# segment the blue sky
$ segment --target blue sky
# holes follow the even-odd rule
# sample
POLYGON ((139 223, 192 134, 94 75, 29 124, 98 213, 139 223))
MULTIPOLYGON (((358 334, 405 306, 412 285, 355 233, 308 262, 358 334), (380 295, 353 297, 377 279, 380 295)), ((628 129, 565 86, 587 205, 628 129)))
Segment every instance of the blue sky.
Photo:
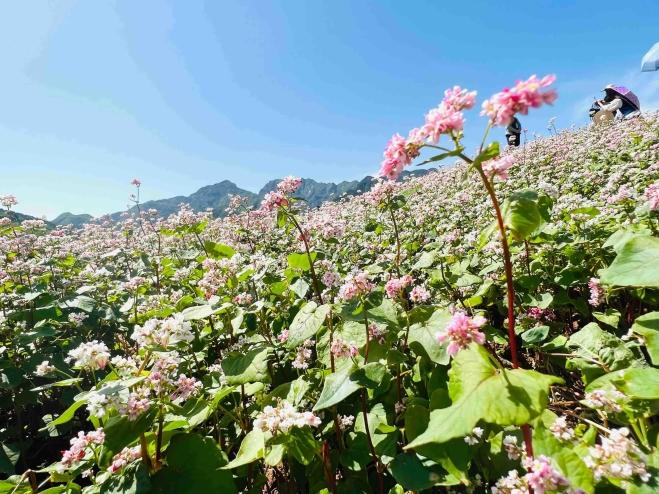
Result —
MULTIPOLYGON (((5 2, 0 8, 0 167, 0 195, 10 193, 19 197, 18 211, 51 218, 64 211, 104 214, 125 208, 133 176, 142 179, 145 200, 187 194, 204 185, 228 179, 247 189, 258 190, 267 180, 289 174, 329 181, 359 178, 377 171, 384 145, 394 131, 404 133, 421 122, 426 111, 440 101, 443 89, 456 83, 479 91, 479 100, 529 74, 556 73, 560 98, 555 107, 539 110, 522 122, 532 132, 547 133, 547 119, 556 116, 559 128, 584 123, 590 101, 606 83, 628 84, 640 97, 643 108, 659 108, 659 73, 639 73, 640 58, 658 38, 659 1, 565 1, 509 2, 485 1, 444 2, 438 1, 293 0, 151 1, 33 1, 5 2)), ((475 110, 469 113, 467 132, 476 138, 485 123, 475 110)))

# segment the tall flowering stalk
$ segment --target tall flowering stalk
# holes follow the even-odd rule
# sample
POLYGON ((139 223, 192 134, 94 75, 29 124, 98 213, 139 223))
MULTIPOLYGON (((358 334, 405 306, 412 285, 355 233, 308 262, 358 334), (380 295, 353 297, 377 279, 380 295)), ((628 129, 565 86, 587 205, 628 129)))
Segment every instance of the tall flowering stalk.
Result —
MULTIPOLYGON (((539 79, 534 75, 526 80, 519 81, 512 87, 495 94, 483 103, 481 115, 488 117, 489 121, 477 156, 473 159, 464 154, 464 148, 460 142, 464 125, 463 110, 472 108, 475 104, 476 93, 457 86, 445 91, 443 101, 426 115, 424 126, 411 130, 407 140, 395 133, 385 149, 380 175, 390 179, 397 179, 405 167, 412 163, 424 146, 444 152, 427 161, 438 161, 452 155, 461 159, 471 168, 476 170, 489 196, 494 212, 502 249, 507 291, 507 326, 512 368, 519 368, 518 346, 515 331, 515 293, 512 262, 506 227, 501 206, 494 189, 494 179, 507 180, 509 169, 515 164, 510 156, 499 157, 499 143, 484 146, 488 133, 493 126, 507 126, 517 113, 526 115, 529 109, 553 103, 557 97, 556 91, 550 87, 556 79, 552 74, 539 79), (442 135, 447 135, 454 145, 454 150, 437 145, 442 135)), ((486 338, 477 330, 485 321, 472 320, 465 315, 458 315, 459 322, 454 316, 453 325, 442 338, 451 341, 450 350, 453 355, 464 347, 464 338, 482 344, 486 338)), ((525 424, 522 428, 526 452, 529 458, 533 458, 533 451, 530 427, 525 424)))

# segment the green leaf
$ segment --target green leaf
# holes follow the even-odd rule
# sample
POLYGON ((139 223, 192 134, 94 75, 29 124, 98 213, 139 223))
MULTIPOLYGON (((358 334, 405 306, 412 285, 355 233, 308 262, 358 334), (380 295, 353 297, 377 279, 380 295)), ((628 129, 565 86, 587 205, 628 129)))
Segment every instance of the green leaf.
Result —
POLYGON ((448 157, 454 156, 458 156, 465 149, 461 147, 457 149, 452 151, 450 151, 441 153, 429 159, 419 163, 415 166, 420 166, 428 163, 440 161, 448 157))
POLYGON ((635 357, 631 350, 625 346, 624 342, 611 333, 604 331, 595 323, 589 323, 579 331, 573 334, 567 342, 567 346, 576 357, 569 360, 573 366, 581 370, 586 384, 602 374, 628 367, 635 362, 635 357))
MULTIPOLYGON (((309 271, 311 267, 309 256, 305 253, 290 253, 287 257, 288 266, 292 268, 299 269, 303 271, 309 271)), ((315 261, 316 253, 312 251, 311 255, 311 259, 315 261)))
POLYGON ((653 365, 658 366, 659 364, 659 312, 650 312, 639 317, 634 321, 631 330, 642 337, 653 365))
POLYGON ((307 302, 294 317, 289 329, 289 336, 286 345, 289 348, 296 348, 306 340, 314 337, 321 327, 330 311, 330 306, 326 304, 319 306, 314 302, 307 302))
POLYGON ((136 441, 141 433, 145 432, 150 426, 156 414, 153 411, 142 414, 137 420, 131 421, 126 417, 117 415, 110 417, 103 427, 105 434, 105 440, 104 445, 112 451, 118 453, 124 447, 136 441))
POLYGON ((529 345, 536 345, 540 343, 546 339, 548 335, 549 331, 549 326, 544 325, 542 326, 537 326, 525 331, 521 335, 521 339, 529 345))
POLYGON ((4 443, 0 443, 0 473, 8 475, 11 475, 15 474, 15 467, 18 460, 20 456, 20 448, 12 448, 4 443))
POLYGON ((617 286, 654 287, 659 287, 659 238, 646 236, 634 236, 623 245, 611 265, 599 273, 602 284, 617 286))
POLYGON ((405 435, 408 441, 408 442, 412 441, 426 430, 429 422, 429 411, 427 408, 420 405, 412 404, 406 408, 404 418, 405 416, 405 435))
POLYGON ((219 448, 217 442, 211 438, 189 433, 190 434, 176 434, 171 441, 166 455, 167 466, 155 474, 153 480, 153 494, 195 494, 203 492, 215 492, 225 494, 237 493, 238 491, 233 481, 231 473, 221 469, 228 463, 224 454, 219 448))
POLYGON ((593 317, 604 324, 613 328, 617 328, 621 316, 620 312, 614 309, 609 308, 604 312, 593 312, 593 317))
POLYGON ((270 382, 270 376, 268 370, 268 362, 271 350, 269 347, 261 346, 253 348, 245 353, 233 352, 228 355, 222 360, 221 366, 227 379, 227 385, 236 385, 257 382, 270 382))
POLYGON ((125 468, 120 475, 113 475, 100 487, 100 494, 150 494, 151 490, 151 482, 143 462, 140 462, 125 468))
POLYGON ((354 366, 347 366, 326 377, 321 394, 316 404, 313 409, 315 411, 321 410, 332 406, 338 403, 359 389, 360 385, 356 381, 351 378, 355 368, 354 366))
POLYGON ((214 311, 213 307, 209 304, 202 305, 189 307, 183 310, 182 313, 184 320, 188 321, 193 320, 198 320, 205 319, 212 315, 214 311))
POLYGON ((427 466, 416 454, 408 452, 397 455, 388 467, 395 480, 406 489, 413 491, 422 491, 430 488, 438 483, 442 477, 446 475, 446 471, 438 465, 431 461, 426 460, 427 466))
POLYGON ((259 429, 253 429, 241 440, 239 451, 234 459, 222 468, 225 469, 233 469, 253 462, 264 457, 265 453, 265 433, 259 429))
POLYGON ((502 212, 505 224, 517 239, 523 239, 527 238, 538 229, 545 221, 538 204, 539 197, 536 192, 527 189, 512 193, 502 206, 502 212))
POLYGON ((227 245, 217 243, 210 241, 205 241, 204 244, 205 251, 207 252, 208 256, 216 259, 225 258, 232 258, 236 251, 231 247, 227 245))
POLYGON ((443 443, 451 439, 467 436, 480 421, 501 426, 521 425, 529 422, 541 413, 547 405, 549 388, 552 384, 563 382, 559 377, 544 375, 534 371, 518 369, 510 370, 499 369, 493 366, 487 352, 483 347, 473 344, 467 349, 460 351, 454 359, 449 375, 449 391, 453 404, 449 407, 431 411, 430 422, 427 430, 408 445, 406 449, 433 443, 443 443))
POLYGON ((615 383, 616 387, 625 394, 633 398, 644 400, 659 400, 659 369, 647 367, 648 368, 629 368, 614 374, 611 381, 615 383))
POLYGON ((43 430, 53 430, 56 426, 64 424, 70 421, 74 417, 77 410, 81 407, 86 404, 86 400, 83 400, 75 402, 71 405, 60 415, 55 419, 48 423, 48 424, 43 430))
POLYGON ((303 428, 295 428, 290 431, 286 443, 286 451, 291 455, 299 462, 304 465, 309 465, 313 460, 320 448, 314 437, 313 432, 307 427, 303 428))
POLYGON ((384 298, 378 306, 368 309, 368 313, 369 319, 373 322, 378 322, 396 327, 398 324, 398 312, 395 303, 390 299, 384 298))
POLYGON ((72 300, 66 301, 58 305, 62 308, 77 308, 85 312, 90 313, 92 312, 97 303, 94 299, 84 295, 80 295, 72 300))
POLYGON ((479 166, 486 161, 493 159, 499 156, 500 152, 500 147, 498 142, 494 141, 487 146, 473 161, 469 168, 479 166))
POLYGON ((443 332, 450 321, 451 315, 448 310, 442 309, 437 309, 426 322, 410 325, 408 344, 411 350, 417 355, 425 356, 435 363, 445 365, 449 363, 451 357, 446 353, 446 344, 440 344, 437 340, 437 334, 443 332))
POLYGON ((435 260, 435 251, 430 251, 428 252, 423 252, 417 261, 413 266, 414 270, 429 268, 434 264, 435 260))
POLYGON ((633 230, 624 228, 619 230, 618 230, 611 235, 603 245, 603 248, 612 247, 615 252, 619 253, 622 248, 629 240, 635 236, 650 236, 652 232, 637 232, 633 230))
POLYGON ((310 287, 310 286, 303 278, 299 278, 292 284, 288 287, 300 298, 304 298, 310 287))
POLYGON ((379 362, 371 362, 357 369, 351 374, 350 379, 362 387, 373 389, 377 388, 381 383, 387 370, 385 365, 379 362))

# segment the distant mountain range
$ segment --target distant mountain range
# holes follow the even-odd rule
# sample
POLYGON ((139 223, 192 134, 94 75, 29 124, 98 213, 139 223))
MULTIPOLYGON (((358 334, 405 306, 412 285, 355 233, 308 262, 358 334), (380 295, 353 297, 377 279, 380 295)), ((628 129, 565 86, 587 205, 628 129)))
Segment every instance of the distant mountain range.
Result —
POLYGON ((0 218, 9 217, 13 223, 19 223, 26 220, 41 220, 45 221, 47 227, 51 228, 55 225, 53 223, 43 219, 17 212, 13 211, 8 211, 4 209, 0 209, 0 218))
MULTIPOLYGON (((255 207, 259 205, 265 194, 275 189, 279 179, 267 182, 259 192, 255 193, 242 189, 228 179, 212 185, 205 186, 188 196, 177 196, 169 198, 149 201, 140 204, 141 210, 155 209, 161 217, 165 217, 177 211, 181 203, 187 203, 196 211, 205 211, 210 209, 217 218, 225 216, 229 201, 229 195, 240 195, 248 198, 250 203, 255 207)), ((303 179, 300 187, 295 195, 306 200, 310 207, 318 207, 324 202, 337 200, 343 196, 357 195, 370 190, 376 180, 374 177, 368 176, 360 180, 344 181, 337 183, 318 182, 312 179, 303 179)), ((55 225, 71 225, 79 227, 93 219, 90 214, 75 214, 68 212, 61 214, 50 222, 55 225)), ((402 177, 424 175, 431 170, 415 170, 403 172, 402 177)), ((113 220, 119 220, 124 211, 113 213, 109 215, 113 220)), ((132 207, 128 212, 135 213, 137 207, 132 207)))

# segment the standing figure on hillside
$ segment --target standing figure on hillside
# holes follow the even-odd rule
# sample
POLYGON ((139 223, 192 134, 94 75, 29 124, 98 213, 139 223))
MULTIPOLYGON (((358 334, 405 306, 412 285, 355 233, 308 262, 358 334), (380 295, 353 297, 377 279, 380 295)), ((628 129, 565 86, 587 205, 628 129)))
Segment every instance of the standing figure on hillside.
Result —
POLYGON ((514 116, 512 121, 506 128, 506 137, 508 145, 517 147, 520 145, 522 128, 520 121, 514 116))
POLYGON ((610 83, 602 90, 605 94, 604 98, 595 101, 589 111, 591 119, 597 124, 610 121, 615 118, 622 119, 632 118, 636 116, 640 115, 640 104, 637 96, 630 90, 624 86, 616 86, 610 83))

